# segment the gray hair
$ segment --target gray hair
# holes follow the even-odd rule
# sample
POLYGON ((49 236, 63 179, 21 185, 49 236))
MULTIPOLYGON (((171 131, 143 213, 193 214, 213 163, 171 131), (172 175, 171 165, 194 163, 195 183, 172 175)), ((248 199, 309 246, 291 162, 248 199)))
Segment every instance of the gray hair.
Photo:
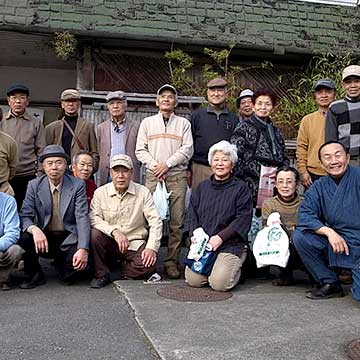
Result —
POLYGON ((72 164, 77 164, 79 160, 79 157, 82 155, 87 155, 91 157, 92 161, 92 165, 94 166, 94 159, 91 153, 87 151, 82 149, 78 153, 73 156, 72 160, 72 164))
POLYGON ((211 164, 212 160, 216 152, 221 152, 225 155, 229 157, 233 165, 235 165, 238 159, 237 153, 237 149, 236 145, 228 143, 230 142, 223 140, 211 146, 209 150, 208 157, 208 161, 211 166, 211 164))

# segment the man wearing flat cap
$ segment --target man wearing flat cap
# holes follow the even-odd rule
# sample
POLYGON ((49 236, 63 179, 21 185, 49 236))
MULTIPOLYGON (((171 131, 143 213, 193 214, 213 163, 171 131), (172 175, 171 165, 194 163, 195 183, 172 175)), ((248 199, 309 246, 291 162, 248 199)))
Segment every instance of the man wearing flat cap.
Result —
POLYGON ((45 145, 45 133, 42 121, 38 118, 31 116, 26 110, 30 100, 29 94, 29 90, 25 85, 19 84, 14 84, 7 91, 7 99, 10 110, 4 117, 0 124, 0 130, 7 134, 16 141, 18 158, 14 176, 9 182, 15 194, 15 198, 17 203, 18 209, 20 209, 25 195, 28 182, 36 177, 37 169, 37 159, 45 145))
POLYGON ((94 160, 94 173, 97 171, 99 158, 96 135, 93 123, 82 118, 79 114, 81 103, 81 97, 79 91, 72 89, 67 89, 62 92, 61 97, 61 106, 65 115, 59 120, 54 121, 46 126, 46 145, 54 144, 61 145, 65 151, 65 152, 71 159, 82 150, 88 151, 92 156, 94 160))
POLYGON ((305 116, 301 121, 297 139, 296 155, 297 167, 300 174, 300 179, 302 184, 306 189, 310 187, 314 181, 327 174, 321 165, 318 156, 318 151, 320 147, 325 141, 325 118, 330 105, 336 99, 336 86, 332 80, 324 78, 316 81, 314 88, 314 99, 317 107, 316 111, 305 116))
POLYGON ((248 119, 252 116, 253 112, 253 105, 252 101, 253 91, 249 89, 245 89, 240 92, 240 93, 237 99, 236 100, 236 106, 239 112, 239 121, 243 121, 248 119))
POLYGON ((155 115, 146 118, 141 122, 136 146, 136 157, 146 166, 146 187, 153 193, 157 187, 158 183, 165 184, 168 192, 170 193, 169 202, 169 231, 168 252, 164 262, 165 272, 169 278, 180 278, 179 263, 179 257, 182 245, 183 227, 185 208, 185 198, 187 187, 186 170, 190 159, 193 153, 193 142, 190 123, 186 118, 175 115, 174 110, 177 104, 177 91, 172 85, 166 84, 158 89, 157 93, 156 104, 159 109, 159 113, 155 115))
POLYGON ((45 283, 45 277, 39 263, 39 256, 55 259, 55 266, 61 280, 69 284, 73 283, 87 267, 90 236, 90 225, 88 215, 88 208, 84 181, 64 173, 68 165, 68 156, 60 145, 48 145, 44 150, 39 160, 46 175, 33 179, 29 184, 20 214, 22 232, 19 244, 25 251, 24 258, 24 269, 27 279, 19 286, 24 289, 30 289, 45 283))
POLYGON ((135 155, 136 140, 138 135, 139 123, 130 119, 126 116, 127 104, 127 99, 125 93, 121 90, 117 91, 109 92, 106 97, 107 105, 110 115, 110 119, 98 125, 97 130, 98 144, 100 159, 98 173, 99 184, 102 185, 110 181, 110 160, 116 155, 125 154, 130 156, 134 164, 133 173, 133 180, 139 183, 140 177, 140 165, 135 155))
POLYGON ((94 260, 95 276, 89 285, 93 288, 102 288, 110 282, 110 264, 119 259, 122 261, 122 279, 137 279, 146 277, 155 271, 155 266, 162 233, 162 223, 159 213, 156 208, 150 191, 146 187, 132 181, 133 162, 129 156, 120 154, 113 157, 110 164, 111 182, 100 187, 96 190, 91 203, 90 220, 92 228, 91 233, 91 244, 94 260))
POLYGON ((342 77, 342 86, 345 91, 345 96, 343 99, 333 102, 330 106, 326 116, 325 135, 325 141, 340 141, 349 151, 351 165, 360 166, 360 65, 350 65, 343 70, 342 77))
POLYGON ((226 106, 227 90, 227 83, 225 79, 221 78, 215 78, 207 83, 207 96, 208 104, 207 108, 196 110, 191 116, 191 127, 194 144, 194 152, 188 174, 188 181, 194 191, 200 182, 208 178, 212 173, 211 169, 208 163, 208 152, 210 147, 222 140, 230 141, 231 136, 236 125, 239 121, 237 115, 229 111, 226 106))

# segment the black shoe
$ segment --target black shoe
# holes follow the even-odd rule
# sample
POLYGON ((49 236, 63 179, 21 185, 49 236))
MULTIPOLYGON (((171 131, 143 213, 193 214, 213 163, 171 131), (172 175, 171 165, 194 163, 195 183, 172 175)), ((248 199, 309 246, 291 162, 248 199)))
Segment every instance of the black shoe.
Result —
POLYGON ((99 289, 104 287, 111 282, 110 281, 109 275, 105 275, 105 276, 98 278, 94 278, 91 280, 90 287, 95 289, 99 289))
POLYGON ((30 278, 21 283, 19 287, 22 289, 31 289, 44 284, 46 283, 46 280, 43 272, 41 271, 43 270, 40 270, 36 273, 30 278))
POLYGON ((310 299, 318 300, 323 299, 327 299, 337 297, 343 297, 344 293, 342 288, 340 284, 336 283, 328 283, 320 286, 319 288, 315 289, 310 292, 306 293, 306 297, 310 299))

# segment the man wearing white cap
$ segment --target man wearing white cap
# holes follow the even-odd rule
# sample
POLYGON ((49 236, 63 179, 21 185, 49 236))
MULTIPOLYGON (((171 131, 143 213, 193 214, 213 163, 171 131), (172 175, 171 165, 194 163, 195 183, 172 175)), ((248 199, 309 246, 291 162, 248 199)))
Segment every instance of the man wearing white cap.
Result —
POLYGON ((162 234, 162 222, 150 192, 146 187, 132 181, 133 162, 129 156, 121 154, 113 157, 110 164, 112 182, 104 185, 97 189, 91 202, 90 221, 92 227, 91 234, 91 245, 93 253, 95 272, 95 276, 91 282, 90 286, 97 289, 102 288, 110 282, 110 263, 120 259, 122 263, 122 278, 139 279, 147 276, 154 272, 159 247, 162 234))
POLYGON ((165 182, 167 189, 170 193, 170 209, 168 255, 164 262, 166 275, 170 278, 180 278, 180 273, 178 267, 179 257, 182 244, 182 232, 185 210, 185 196, 187 188, 187 183, 186 170, 190 159, 193 153, 193 142, 190 123, 187 119, 178 116, 174 114, 174 109, 177 103, 177 90, 172 86, 167 84, 160 87, 157 92, 156 106, 160 109, 158 114, 144 119, 141 124, 139 130, 136 147, 136 156, 146 167, 146 186, 154 193, 158 182, 165 182))
POLYGON ((327 78, 316 81, 314 88, 314 99, 318 109, 316 111, 306 115, 301 121, 297 139, 296 156, 297 166, 300 176, 301 183, 305 188, 309 188, 316 179, 327 174, 321 165, 318 156, 318 151, 320 147, 325 141, 325 118, 329 107, 336 97, 336 87, 333 81, 327 78))
POLYGON ((326 117, 325 136, 325 141, 339 141, 349 150, 350 156, 350 163, 353 165, 360 166, 360 65, 350 65, 343 70, 342 77, 342 85, 345 92, 345 96, 343 99, 333 102, 330 107, 326 117))
POLYGON ((54 144, 62 146, 66 153, 71 159, 82 150, 88 151, 92 156, 94 160, 94 172, 96 172, 98 167, 99 158, 96 135, 93 123, 82 118, 79 114, 81 103, 81 97, 79 92, 74 89, 65 89, 61 95, 61 106, 64 112, 64 116, 59 120, 54 121, 45 127, 46 144, 49 145, 54 144))
POLYGON ((127 99, 125 93, 121 90, 117 91, 109 92, 106 97, 107 105, 111 118, 111 119, 99 124, 97 128, 98 144, 100 158, 98 174, 99 184, 102 185, 106 183, 110 180, 109 176, 110 172, 110 159, 119 154, 126 154, 130 156, 134 165, 133 172, 133 180, 139 183, 140 177, 140 165, 136 158, 135 153, 136 141, 139 127, 139 123, 130 119, 126 116, 127 104, 127 99))
POLYGON ((253 105, 252 101, 253 91, 249 89, 245 89, 240 92, 240 93, 237 99, 236 100, 236 107, 238 108, 239 114, 239 121, 243 121, 249 118, 250 118, 253 113, 253 105))

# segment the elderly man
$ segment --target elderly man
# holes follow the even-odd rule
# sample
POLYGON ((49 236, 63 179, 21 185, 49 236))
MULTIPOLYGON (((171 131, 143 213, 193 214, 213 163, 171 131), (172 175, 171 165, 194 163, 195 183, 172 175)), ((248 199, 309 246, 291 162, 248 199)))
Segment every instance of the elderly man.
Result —
POLYGON ((94 160, 89 152, 84 150, 80 150, 80 152, 73 157, 72 162, 71 168, 74 176, 80 179, 85 181, 86 190, 86 194, 88 205, 90 205, 93 195, 97 187, 95 182, 90 178, 92 176, 94 165, 94 160))
POLYGON ((331 141, 329 140, 339 141, 344 144, 345 147, 349 149, 350 159, 350 164, 358 166, 360 165, 360 85, 360 65, 350 65, 343 70, 342 77, 342 86, 345 91, 345 96, 343 99, 333 102, 330 106, 326 116, 325 135, 325 141, 331 141))
POLYGON ((23 233, 18 244, 25 250, 24 259, 24 269, 27 279, 19 286, 23 289, 30 289, 45 283, 45 277, 40 266, 38 257, 41 256, 54 259, 56 268, 62 281, 69 284, 73 283, 87 266, 90 237, 90 227, 84 182, 72 176, 65 174, 68 157, 63 148, 58 145, 50 145, 45 148, 39 160, 42 164, 45 175, 31 181, 28 187, 20 215, 23 233))
MULTIPOLYGON (((18 160, 15 171, 14 177, 9 181, 12 188, 15 193, 15 197, 17 204, 19 210, 21 206, 26 192, 27 186, 29 181, 36 177, 37 169, 37 159, 45 145, 45 131, 41 120, 30 115, 26 110, 30 100, 29 94, 29 90, 26 86, 19 84, 11 86, 7 91, 7 99, 10 110, 0 123, 0 130, 4 132, 13 138, 17 145, 18 160)), ((1 141, 1 146, 6 146, 1 141)))
POLYGON ((318 153, 322 165, 328 175, 316 181, 305 194, 304 200, 298 211, 298 224, 293 236, 295 246, 304 264, 308 270, 319 283, 319 287, 307 293, 308 298, 316 300, 343 296, 343 290, 332 267, 348 268, 352 270, 353 280, 352 294, 355 299, 360 301, 360 210, 360 168, 349 165, 350 157, 342 143, 335 141, 330 141, 321 146, 318 153))
POLYGON ((14 139, 10 136, 4 132, 0 131, 0 191, 8 194, 14 196, 14 192, 9 182, 13 177, 15 173, 16 169, 17 159, 17 145, 14 139))
POLYGON ((146 167, 146 185, 152 193, 155 191, 158 182, 164 182, 168 191, 170 192, 169 205, 170 211, 169 230, 168 253, 164 263, 166 275, 170 278, 180 278, 180 273, 178 268, 179 256, 182 244, 182 232, 185 210, 185 197, 187 186, 186 170, 190 159, 193 153, 193 142, 190 123, 187 119, 178 116, 174 114, 174 110, 177 103, 177 91, 173 86, 166 84, 158 89, 156 104, 160 110, 158 114, 144 119, 141 124, 139 130, 136 147, 136 156, 146 167))
POLYGON ((24 250, 16 244, 18 241, 20 233, 19 222, 19 215, 18 217, 16 202, 14 198, 6 194, 0 192, 0 290, 10 290, 9 281, 9 275, 18 263, 24 250))
POLYGON ((191 163, 191 171, 188 172, 188 182, 194 191, 199 183, 211 176, 212 172, 207 159, 209 148, 214 144, 222 140, 230 141, 231 136, 235 127, 239 120, 235 113, 230 112, 226 106, 227 90, 227 82, 221 78, 216 78, 208 82, 207 87, 207 91, 208 107, 204 109, 200 109, 194 112, 191 116, 191 127, 194 144, 194 152, 191 163))
POLYGON ((111 161, 110 167, 112 182, 100 187, 96 190, 91 204, 90 219, 92 228, 91 235, 91 244, 93 253, 95 269, 95 277, 89 285, 93 288, 102 288, 110 282, 109 268, 110 262, 120 258, 123 263, 123 268, 122 278, 138 279, 143 278, 155 271, 156 260, 162 234, 162 221, 153 201, 150 191, 145 187, 132 181, 133 162, 128 155, 115 155, 111 161))
POLYGON ((97 130, 100 159, 98 175, 100 185, 107 183, 110 179, 109 177, 110 161, 115 155, 126 154, 130 156, 134 164, 133 175, 133 180, 139 183, 140 177, 140 165, 136 158, 135 153, 136 141, 139 127, 139 123, 131 120, 126 116, 127 104, 127 99, 123 91, 116 91, 112 92, 109 92, 106 98, 108 110, 112 118, 98 125, 97 130))
POLYGON ((249 119, 253 113, 253 105, 252 101, 253 91, 249 89, 244 89, 244 90, 240 92, 239 96, 236 100, 236 106, 239 112, 239 121, 243 121, 249 119))
POLYGON ((297 139, 296 155, 297 165, 300 175, 300 179, 302 184, 305 188, 309 188, 316 179, 327 174, 321 165, 318 158, 318 148, 324 143, 325 135, 325 118, 329 107, 336 97, 336 87, 333 81, 329 79, 320 79, 315 83, 314 92, 314 99, 318 110, 305 116, 301 121, 297 139))
POLYGON ((84 150, 89 151, 94 160, 94 172, 96 172, 98 167, 99 157, 97 145, 97 141, 93 123, 86 120, 79 116, 79 114, 81 103, 81 97, 79 91, 72 89, 67 89, 62 92, 61 97, 61 104, 64 114, 62 119, 54 121, 45 127, 46 136, 46 144, 49 145, 54 144, 61 145, 71 160, 80 150, 84 150))

